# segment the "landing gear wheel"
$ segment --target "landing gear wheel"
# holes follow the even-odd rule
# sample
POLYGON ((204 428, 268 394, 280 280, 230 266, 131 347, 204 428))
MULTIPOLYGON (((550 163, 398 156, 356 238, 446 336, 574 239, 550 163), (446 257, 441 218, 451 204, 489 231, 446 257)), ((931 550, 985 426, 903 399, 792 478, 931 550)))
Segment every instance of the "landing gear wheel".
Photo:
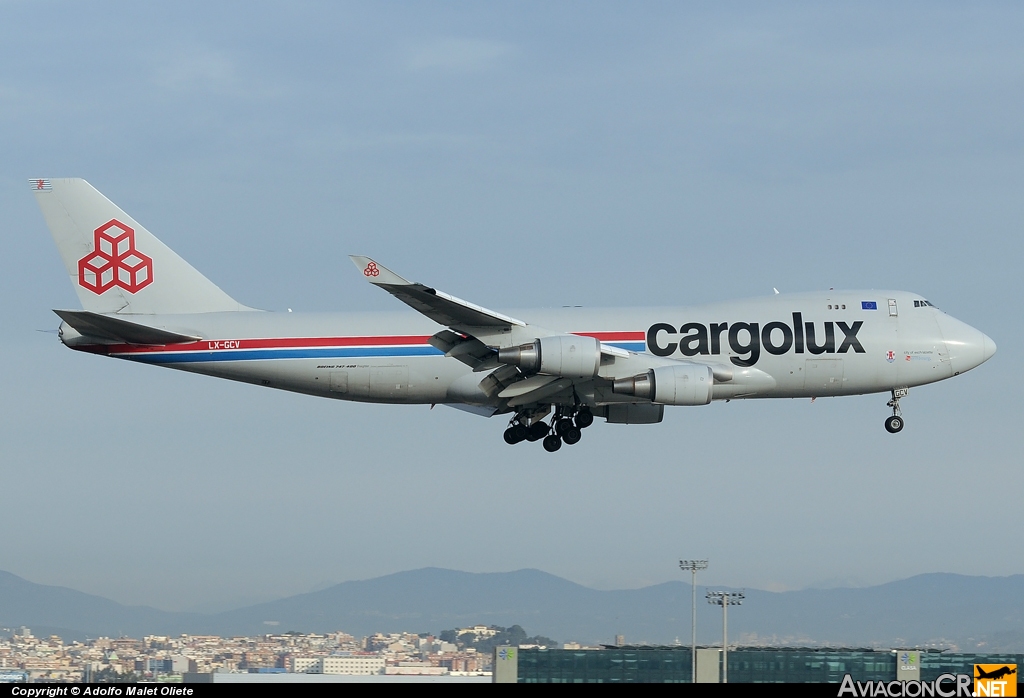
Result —
POLYGON ((502 436, 507 444, 513 445, 521 442, 527 438, 528 432, 527 428, 520 423, 517 422, 509 425, 502 436))
POLYGON ((594 417, 591 411, 587 408, 580 409, 575 418, 575 424, 580 429, 586 428, 593 424, 594 420, 594 417))
POLYGON ((572 419, 566 418, 561 418, 556 421, 554 430, 556 434, 560 436, 564 436, 567 430, 573 427, 572 419))
POLYGON ((581 440, 582 436, 581 430, 575 426, 569 426, 562 434, 562 438, 567 445, 573 445, 577 443, 581 440))
POLYGON ((900 407, 900 399, 908 394, 908 388, 898 388, 891 391, 892 398, 887 404, 893 411, 893 415, 885 420, 885 429, 890 433, 898 433, 904 428, 904 421, 902 418, 900 407))
POLYGON ((544 437, 543 444, 544 449, 549 452, 554 452, 560 449, 563 440, 558 436, 553 434, 544 437))
POLYGON ((904 422, 901 416, 889 416, 885 421, 885 428, 890 433, 898 433, 904 428, 904 422))
POLYGON ((528 428, 528 433, 525 438, 531 442, 534 442, 543 438, 549 433, 549 426, 542 421, 537 421, 528 428))

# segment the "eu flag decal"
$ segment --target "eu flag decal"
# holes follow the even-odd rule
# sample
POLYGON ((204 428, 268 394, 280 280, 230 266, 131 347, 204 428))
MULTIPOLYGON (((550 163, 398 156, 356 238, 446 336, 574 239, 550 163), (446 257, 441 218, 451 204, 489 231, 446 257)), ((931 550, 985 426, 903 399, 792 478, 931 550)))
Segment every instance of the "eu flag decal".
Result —
POLYGON ((863 310, 877 310, 877 303, 874 301, 862 301, 861 305, 863 310))

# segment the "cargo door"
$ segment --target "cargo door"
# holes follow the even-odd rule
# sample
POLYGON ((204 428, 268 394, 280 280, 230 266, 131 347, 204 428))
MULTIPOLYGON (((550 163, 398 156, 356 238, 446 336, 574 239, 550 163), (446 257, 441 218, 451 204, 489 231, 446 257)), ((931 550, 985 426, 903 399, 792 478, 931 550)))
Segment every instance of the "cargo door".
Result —
POLYGON ((346 393, 349 391, 348 382, 348 371, 336 371, 329 374, 329 388, 330 392, 341 393, 346 393))
POLYGON ((843 360, 839 358, 816 358, 806 360, 804 369, 805 385, 805 390, 812 395, 817 396, 835 395, 841 392, 844 374, 843 360))
POLYGON ((354 368, 344 371, 332 371, 329 375, 329 392, 342 394, 351 397, 369 397, 369 383, 370 373, 368 368, 354 368))
POLYGON ((405 400, 408 395, 409 371, 408 367, 383 367, 370 369, 370 396, 376 398, 390 400, 405 400))

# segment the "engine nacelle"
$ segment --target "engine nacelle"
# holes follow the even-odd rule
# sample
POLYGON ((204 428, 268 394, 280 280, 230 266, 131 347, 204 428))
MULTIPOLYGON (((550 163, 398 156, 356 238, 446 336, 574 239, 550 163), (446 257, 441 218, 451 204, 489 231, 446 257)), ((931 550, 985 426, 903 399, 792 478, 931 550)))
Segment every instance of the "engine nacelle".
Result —
POLYGON ((539 338, 531 343, 518 346, 500 349, 498 355, 499 361, 506 364, 518 366, 526 373, 537 373, 572 378, 590 378, 597 375, 601 364, 601 352, 600 343, 595 338, 573 335, 558 335, 539 338))
POLYGON ((711 367, 695 365, 682 365, 678 366, 663 366, 652 369, 643 374, 614 381, 613 392, 647 399, 658 404, 683 406, 706 405, 712 401, 713 372, 711 367))

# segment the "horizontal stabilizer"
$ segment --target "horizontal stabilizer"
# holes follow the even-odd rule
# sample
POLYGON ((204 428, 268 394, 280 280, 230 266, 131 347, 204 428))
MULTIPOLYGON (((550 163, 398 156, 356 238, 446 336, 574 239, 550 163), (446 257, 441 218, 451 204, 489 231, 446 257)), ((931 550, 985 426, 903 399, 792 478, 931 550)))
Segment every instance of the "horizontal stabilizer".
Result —
POLYGON ((82 335, 93 338, 127 344, 140 345, 162 345, 194 342, 200 340, 199 336, 183 334, 145 325, 120 318, 87 311, 53 310, 61 319, 82 335))

